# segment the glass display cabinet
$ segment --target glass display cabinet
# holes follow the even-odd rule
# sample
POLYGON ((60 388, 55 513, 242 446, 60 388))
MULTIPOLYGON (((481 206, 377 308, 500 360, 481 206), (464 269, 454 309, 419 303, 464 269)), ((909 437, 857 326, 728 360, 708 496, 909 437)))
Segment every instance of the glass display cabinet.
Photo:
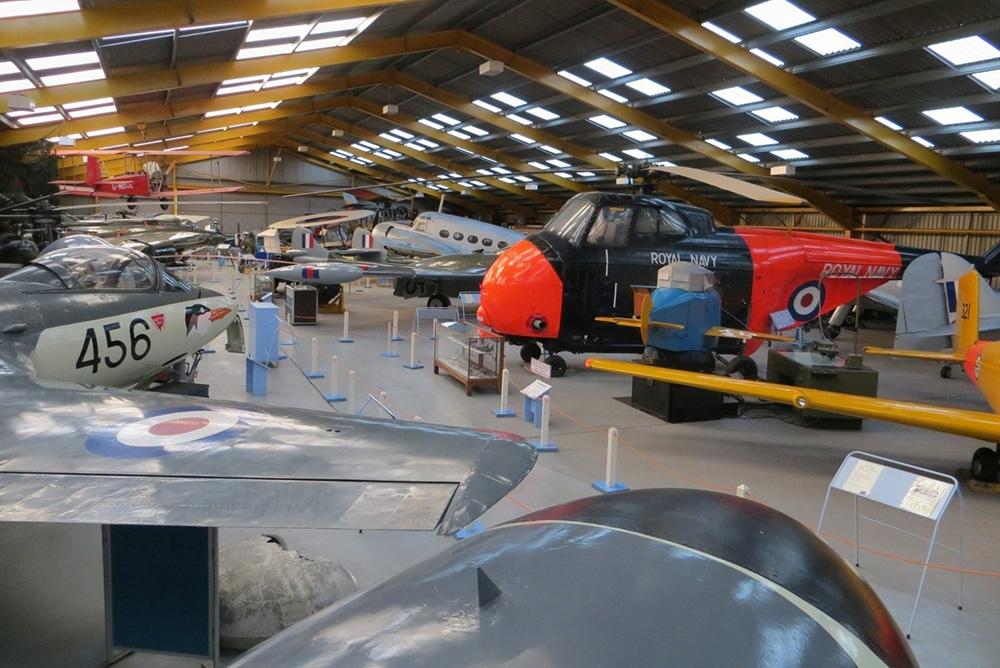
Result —
POLYGON ((480 386, 492 386, 496 393, 500 393, 500 378, 504 363, 504 339, 474 324, 457 322, 440 323, 434 343, 434 373, 439 375, 442 370, 464 384, 467 395, 471 395, 473 388, 480 386))

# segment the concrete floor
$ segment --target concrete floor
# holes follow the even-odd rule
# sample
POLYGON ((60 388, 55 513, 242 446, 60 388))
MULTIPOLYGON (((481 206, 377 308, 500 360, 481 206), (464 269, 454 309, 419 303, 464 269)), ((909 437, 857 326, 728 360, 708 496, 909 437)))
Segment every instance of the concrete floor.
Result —
MULTIPOLYGON (((618 427, 622 441, 618 478, 631 487, 692 487, 734 492, 738 484, 748 484, 753 497, 815 528, 828 483, 847 452, 858 449, 949 473, 966 466, 979 442, 868 420, 861 431, 811 430, 774 417, 771 410, 754 410, 744 417, 704 423, 668 424, 613 399, 630 395, 630 379, 583 369, 584 356, 570 356, 567 377, 553 380, 551 438, 561 448, 558 453, 542 454, 526 481, 482 518, 486 526, 511 519, 533 510, 595 493, 590 482, 603 476, 607 427, 618 427)), ((204 357, 199 381, 210 384, 212 398, 340 411, 345 404, 328 405, 322 398, 327 380, 308 381, 298 368, 308 364, 310 339, 316 336, 324 363, 334 353, 357 375, 360 396, 388 391, 388 404, 401 418, 510 431, 533 437, 538 431, 520 418, 497 419, 489 412, 498 405, 498 396, 482 390, 467 398, 463 386, 449 377, 432 375, 432 344, 427 327, 417 353, 425 369, 406 370, 407 343, 398 344, 401 358, 384 358, 386 323, 398 309, 402 333, 407 334, 417 300, 403 301, 391 295, 391 289, 376 287, 348 294, 354 344, 340 344, 342 315, 321 315, 318 326, 291 328, 301 345, 285 347, 290 357, 270 374, 268 395, 258 398, 244 393, 242 357, 222 352, 204 357)), ((959 564, 954 552, 936 548, 930 572, 913 631, 912 648, 922 665, 995 666, 1000 643, 996 630, 1000 621, 1000 518, 997 513, 1000 497, 965 492, 965 610, 957 610, 959 577, 951 568, 959 564)), ((931 527, 870 503, 863 506, 862 545, 860 573, 870 582, 904 629, 911 611, 926 543, 911 534, 928 536, 931 527)), ((452 544, 452 539, 406 532, 277 531, 293 549, 346 565, 363 589, 452 544)), ((880 370, 880 395, 986 411, 988 407, 960 372, 952 380, 940 380, 936 365, 871 358, 866 362, 880 370)), ((835 549, 853 561, 853 548, 841 539, 853 535, 853 501, 835 493, 824 528, 835 549)), ((198 665, 180 658, 132 656, 120 665, 165 666, 198 665)), ((513 383, 520 388, 534 379, 511 347, 507 361, 513 383)), ((941 542, 949 547, 958 545, 959 524, 957 505, 942 524, 941 542)), ((862 330, 862 344, 891 345, 891 331, 862 330)), ((219 538, 225 544, 256 532, 223 530, 219 538)), ((844 332, 841 349, 851 349, 853 332, 844 332)), ((248 281, 242 281, 237 292, 245 298, 248 281)), ((223 276, 219 287, 228 288, 232 283, 223 276)), ((100 600, 90 612, 100 617, 100 600)), ((365 414, 377 415, 374 405, 365 414)))

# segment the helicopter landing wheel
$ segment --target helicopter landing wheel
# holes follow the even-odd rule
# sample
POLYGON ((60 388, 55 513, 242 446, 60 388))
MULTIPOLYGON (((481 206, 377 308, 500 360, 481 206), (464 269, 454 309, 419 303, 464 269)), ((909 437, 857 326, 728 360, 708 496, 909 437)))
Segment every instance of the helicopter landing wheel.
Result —
POLYGON ((561 356, 553 354, 548 356, 545 361, 551 368, 551 373, 552 377, 562 377, 565 375, 567 368, 567 363, 561 356))
POLYGON ((998 472, 1000 472, 1000 454, 995 450, 985 447, 976 450, 973 457, 971 465, 971 470, 973 479, 981 482, 987 482, 994 483, 1000 481, 998 478, 998 472))
POLYGON ((953 370, 951 365, 944 365, 940 370, 940 378, 947 379, 952 377, 953 370))
POLYGON ((530 364, 531 360, 540 358, 542 354, 541 346, 534 342, 530 342, 520 347, 520 357, 525 364, 530 364))
POLYGON ((740 355, 733 358, 725 367, 725 375, 730 376, 738 375, 742 378, 748 380, 758 380, 758 366, 752 358, 744 355, 740 355))

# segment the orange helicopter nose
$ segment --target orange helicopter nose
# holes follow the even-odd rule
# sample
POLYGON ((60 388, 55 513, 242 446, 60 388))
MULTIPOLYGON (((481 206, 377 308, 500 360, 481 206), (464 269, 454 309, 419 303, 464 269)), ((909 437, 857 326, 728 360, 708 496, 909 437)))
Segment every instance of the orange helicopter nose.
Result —
POLYGON ((522 240, 501 253, 498 258, 486 273, 482 282, 479 315, 480 320, 494 331, 505 336, 535 339, 556 338, 559 332, 563 292, 563 284, 552 265, 539 248, 529 240, 522 240))

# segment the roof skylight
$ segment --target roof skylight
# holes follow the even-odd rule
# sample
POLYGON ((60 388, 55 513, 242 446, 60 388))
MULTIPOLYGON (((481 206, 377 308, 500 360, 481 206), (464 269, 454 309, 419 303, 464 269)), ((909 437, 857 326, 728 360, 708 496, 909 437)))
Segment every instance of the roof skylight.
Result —
POLYGON ((295 47, 295 43, 289 43, 285 44, 281 44, 258 47, 241 48, 235 59, 240 60, 279 55, 286 55, 292 53, 295 47))
POLYGON ((65 120, 61 113, 55 112, 57 113, 37 114, 17 118, 18 124, 26 126, 33 125, 55 122, 65 120))
POLYGON ((419 138, 415 141, 429 148, 437 148, 441 145, 437 143, 425 138, 419 138))
POLYGON ((306 35, 310 29, 310 23, 299 24, 267 28, 262 28, 252 29, 246 34, 245 42, 249 43, 291 38, 300 39, 306 35))
POLYGON ((622 104, 626 104, 630 101, 625 97, 614 92, 609 89, 602 89, 597 91, 602 95, 622 104))
POLYGON ((807 154, 797 149, 782 149, 780 150, 771 151, 772 154, 784 160, 792 160, 805 159, 809 157, 807 154))
POLYGON ((748 153, 740 153, 736 155, 742 159, 748 162, 755 163, 759 163, 760 159, 753 155, 748 153))
POLYGON ((617 162, 621 162, 622 158, 612 153, 608 152, 603 152, 598 154, 599 156, 612 161, 617 162))
POLYGON ((770 0, 751 6, 743 10, 758 20, 776 30, 783 30, 814 21, 815 17, 786 0, 770 0))
POLYGON ((963 38, 930 45, 926 48, 950 64, 956 66, 993 59, 1000 58, 1000 49, 980 36, 976 35, 963 38))
POLYGON ((0 18, 7 18, 23 16, 31 16, 76 11, 80 9, 77 0, 13 0, 0 3, 0 18))
POLYGON ((91 131, 89 131, 85 134, 89 137, 97 137, 120 133, 125 132, 125 128, 120 126, 115 127, 91 131))
POLYGON ((552 146, 546 144, 542 144, 538 146, 538 148, 548 153, 555 155, 561 154, 562 152, 561 150, 552 146))
POLYGON ((105 75, 103 69, 99 68, 77 71, 60 74, 50 75, 41 77, 42 81, 45 86, 57 86, 104 79, 105 75))
POLYGON ((471 135, 465 133, 455 129, 451 129, 446 132, 451 135, 459 138, 463 140, 467 140, 471 139, 471 135))
POLYGON ((392 128, 389 132, 405 139, 413 139, 414 135, 403 130, 398 128, 392 128))
POLYGON ((710 138, 705 140, 708 143, 721 149, 725 150, 729 150, 733 147, 717 139, 710 138))
POLYGON ((795 41, 808 48, 818 54, 824 56, 860 48, 861 44, 847 35, 834 28, 829 28, 795 37, 795 41))
POLYGON ((14 92, 18 91, 29 90, 35 88, 34 84, 29 80, 25 78, 20 78, 4 81, 0 81, 0 93, 14 92))
POLYGON ((739 139, 753 146, 765 146, 779 143, 776 140, 762 133, 752 133, 748 134, 738 135, 739 139))
POLYGON ((477 126, 473 125, 464 125, 463 130, 472 134, 478 137, 487 136, 489 132, 477 126))
POLYGON ((32 70, 40 71, 77 66, 81 65, 99 63, 99 59, 97 53, 93 51, 80 52, 58 55, 33 58, 26 59, 26 62, 32 70))
POLYGON ((548 159, 546 162, 555 167, 565 169, 571 167, 571 164, 563 160, 559 159, 548 159))
POLYGON ((473 100, 473 104, 492 112, 497 113, 501 112, 501 108, 483 100, 477 99, 478 100, 473 100))
POLYGON ((531 125, 532 121, 519 115, 511 113, 508 113, 505 118, 508 118, 523 125, 531 125))
POLYGON ((559 114, 553 112, 543 107, 533 107, 525 110, 527 113, 536 117, 544 121, 554 120, 555 119, 560 118, 559 114))
POLYGON ((607 58, 602 57, 583 63, 586 67, 609 78, 618 78, 629 75, 632 71, 617 63, 607 58))
POLYGON ((934 144, 928 140, 922 137, 918 136, 912 136, 911 139, 921 145, 927 148, 934 148, 934 144))
POLYGON ((902 126, 888 118, 883 116, 876 116, 875 120, 885 126, 890 128, 890 129, 898 131, 903 129, 902 126))
POLYGON ((628 81, 625 85, 649 97, 666 94, 670 92, 670 88, 662 85, 657 82, 647 78, 644 78, 629 82, 628 81))
POLYGON ((639 129, 622 132, 623 135, 638 142, 647 142, 657 139, 656 135, 650 133, 639 129))
POLYGON ((943 108, 922 111, 921 113, 942 125, 949 125, 982 121, 982 117, 968 109, 962 106, 943 108))
POLYGON ((531 161, 527 163, 527 164, 540 170, 547 170, 551 168, 543 163, 535 161, 531 161))
POLYGON ((436 130, 441 130, 445 127, 443 125, 437 122, 427 118, 422 118, 417 121, 422 124, 432 128, 436 130))
POLYGON ((432 116, 432 118, 438 121, 447 125, 456 125, 460 123, 460 121, 454 118, 442 113, 437 113, 432 116))
POLYGON ((701 24, 702 26, 727 40, 732 43, 739 43, 743 40, 739 37, 710 22, 706 21, 701 24))
POLYGON ((985 129, 983 130, 969 131, 960 133, 963 137, 972 142, 977 144, 986 143, 1000 142, 1000 129, 985 129))
POLYGON ((561 70, 557 73, 561 76, 577 84, 582 86, 587 87, 591 86, 591 82, 570 72, 567 70, 561 70))
POLYGON ((580 171, 582 172, 577 172, 577 175, 581 177, 592 177, 596 175, 594 172, 588 171, 580 171))
POLYGON ((309 34, 322 34, 334 32, 343 32, 355 30, 364 23, 366 17, 356 17, 358 18, 341 19, 333 20, 318 23, 309 34))
POLYGON ((555 175, 560 177, 563 178, 568 179, 572 178, 572 175, 566 172, 562 171, 557 171, 559 172, 554 172, 555 175))
POLYGON ((71 110, 67 112, 70 118, 76 119, 112 113, 117 113, 117 108, 113 101, 108 104, 103 104, 96 106, 82 108, 71 110))
POLYGON ((752 111, 751 114, 770 123, 782 122, 792 120, 799 118, 799 116, 780 106, 773 106, 752 111))
POLYGON ((492 98, 497 100, 500 102, 512 107, 524 106, 527 102, 506 92, 502 91, 501 92, 495 93, 491 95, 492 98))
POLYGON ((1000 69, 997 69, 973 74, 972 77, 984 85, 992 90, 996 90, 1000 89, 1000 69))
POLYGON ((604 114, 591 116, 588 120, 593 123, 607 129, 615 129, 624 127, 628 124, 614 117, 604 114))
POLYGON ((653 155, 645 151, 638 149, 631 148, 629 149, 624 149, 622 152, 634 158, 639 159, 648 159, 653 157, 653 155))
POLYGON ((735 106, 740 106, 763 101, 763 98, 748 90, 739 86, 727 88, 713 91, 709 94, 735 106))
POLYGON ((517 133, 513 133, 508 136, 513 140, 526 144, 534 144, 535 142, 534 140, 523 135, 517 133))
POLYGON ((304 52, 327 48, 333 48, 345 45, 349 42, 348 38, 344 36, 335 36, 331 37, 306 40, 301 42, 295 49, 296 52, 304 52))
POLYGON ((767 52, 758 48, 754 48, 749 51, 754 54, 770 63, 775 66, 779 67, 783 66, 784 62, 767 52))

